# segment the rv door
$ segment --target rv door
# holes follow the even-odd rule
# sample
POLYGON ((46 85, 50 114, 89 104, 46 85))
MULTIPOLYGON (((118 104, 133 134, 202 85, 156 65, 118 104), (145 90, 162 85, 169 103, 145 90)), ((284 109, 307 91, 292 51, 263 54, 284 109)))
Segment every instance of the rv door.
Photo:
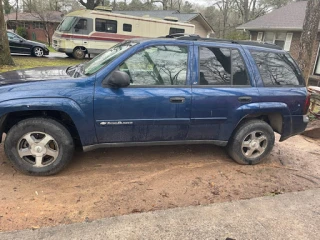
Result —
POLYGON ((90 34, 93 30, 93 20, 90 18, 78 18, 72 29, 73 39, 74 43, 79 46, 84 47, 87 49, 90 48, 90 41, 89 36, 90 34))

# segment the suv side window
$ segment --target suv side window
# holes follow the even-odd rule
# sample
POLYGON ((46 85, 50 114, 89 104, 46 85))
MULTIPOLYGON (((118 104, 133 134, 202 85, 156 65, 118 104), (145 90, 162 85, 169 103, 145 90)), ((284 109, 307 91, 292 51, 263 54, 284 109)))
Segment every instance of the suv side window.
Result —
POLYGON ((135 54, 126 60, 124 63, 119 66, 119 70, 124 71, 128 73, 131 79, 131 85, 168 85, 166 86, 175 85, 186 85, 187 68, 188 56, 188 46, 165 46, 155 46, 149 47, 135 54))
POLYGON ((241 55, 238 50, 234 49, 225 48, 209 47, 200 47, 199 55, 200 63, 200 81, 200 85, 248 85, 250 84, 248 79, 247 72, 244 62, 241 55))
POLYGON ((302 77, 295 63, 289 54, 281 53, 265 52, 255 51, 251 51, 251 55, 252 55, 257 65, 263 82, 265 86, 293 85, 303 85, 302 77))

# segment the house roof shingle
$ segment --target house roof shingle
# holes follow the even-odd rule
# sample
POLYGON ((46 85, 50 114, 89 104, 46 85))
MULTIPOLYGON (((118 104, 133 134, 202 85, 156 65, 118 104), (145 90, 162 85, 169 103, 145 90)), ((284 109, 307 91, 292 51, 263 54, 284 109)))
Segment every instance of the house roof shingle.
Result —
MULTIPOLYGON (((47 21, 52 22, 61 22, 63 18, 63 13, 62 13, 58 11, 49 11, 51 12, 47 12, 41 17, 44 17, 47 21)), ((37 15, 32 13, 18 13, 18 20, 21 21, 41 21, 37 15)), ((16 20, 16 13, 13 13, 5 15, 5 20, 16 20)))
POLYGON ((298 30, 296 31, 302 30, 305 16, 305 12, 307 4, 307 1, 301 1, 297 2, 294 2, 285 6, 275 10, 267 14, 249 22, 239 26, 237 29, 256 30, 298 30))
POLYGON ((128 15, 138 16, 140 17, 148 15, 151 17, 163 19, 166 17, 170 16, 178 18, 178 21, 183 22, 188 22, 190 21, 199 15, 199 13, 180 13, 179 11, 173 10, 155 10, 151 11, 113 11, 114 13, 118 13, 128 15))
POLYGON ((206 25, 209 30, 214 31, 212 27, 207 21, 201 14, 202 13, 182 13, 176 10, 152 10, 150 11, 114 11, 112 12, 127 15, 131 15, 140 17, 149 15, 151 17, 156 18, 163 19, 166 17, 175 17, 177 18, 179 22, 185 22, 187 23, 199 16, 206 25))

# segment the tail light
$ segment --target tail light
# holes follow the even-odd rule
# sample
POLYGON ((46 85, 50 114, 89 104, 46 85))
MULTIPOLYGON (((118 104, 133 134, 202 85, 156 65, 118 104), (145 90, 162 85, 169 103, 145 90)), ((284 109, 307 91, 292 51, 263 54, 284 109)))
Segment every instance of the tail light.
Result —
POLYGON ((306 98, 304 108, 303 113, 305 116, 308 112, 310 104, 310 100, 311 96, 310 93, 308 93, 306 98))

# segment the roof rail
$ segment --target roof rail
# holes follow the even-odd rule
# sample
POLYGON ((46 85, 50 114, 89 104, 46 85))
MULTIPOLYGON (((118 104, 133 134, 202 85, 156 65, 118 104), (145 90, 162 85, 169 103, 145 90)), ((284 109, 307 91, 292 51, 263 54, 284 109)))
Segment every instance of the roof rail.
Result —
POLYGON ((263 42, 256 42, 247 40, 233 40, 221 39, 207 38, 203 38, 198 35, 194 34, 177 33, 175 34, 167 35, 160 38, 174 38, 178 40, 182 40, 199 41, 215 42, 219 42, 235 44, 246 45, 251 46, 255 46, 269 48, 273 49, 282 50, 283 49, 279 46, 275 44, 263 42))

